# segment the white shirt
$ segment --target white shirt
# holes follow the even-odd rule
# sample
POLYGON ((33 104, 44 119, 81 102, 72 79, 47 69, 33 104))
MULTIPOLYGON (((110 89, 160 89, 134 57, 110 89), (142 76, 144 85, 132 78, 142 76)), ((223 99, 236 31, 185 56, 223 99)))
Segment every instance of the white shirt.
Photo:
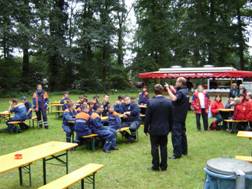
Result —
POLYGON ((205 95, 201 92, 199 92, 198 95, 200 103, 200 106, 203 110, 205 107, 205 95))

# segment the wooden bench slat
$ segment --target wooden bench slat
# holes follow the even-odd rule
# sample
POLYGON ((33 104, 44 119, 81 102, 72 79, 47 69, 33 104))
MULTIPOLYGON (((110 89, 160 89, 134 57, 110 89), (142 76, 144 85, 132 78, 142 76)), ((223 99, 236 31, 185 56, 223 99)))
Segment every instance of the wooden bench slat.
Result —
POLYGON ((252 162, 252 156, 236 156, 235 159, 241 160, 249 162, 252 162))
POLYGON ((118 132, 129 131, 129 127, 125 127, 121 128, 117 130, 118 132))
POLYGON ((23 121, 12 121, 8 122, 8 124, 17 124, 25 122, 23 121))
POLYGON ((86 165, 81 168, 74 171, 49 183, 48 184, 41 187, 38 189, 63 189, 69 187, 87 177, 95 173, 101 169, 104 165, 100 164, 97 164, 91 163, 86 165))
POLYGON ((226 120, 223 121, 230 123, 238 123, 249 122, 246 120, 233 120, 229 119, 231 120, 226 119, 226 120))
POLYGON ((89 134, 91 135, 82 136, 82 138, 88 138, 97 137, 99 135, 95 134, 89 134))
POLYGON ((63 113, 65 111, 60 110, 58 111, 53 111, 50 113, 63 113))
POLYGON ((250 131, 239 131, 237 135, 239 137, 247 138, 252 139, 252 132, 250 131))

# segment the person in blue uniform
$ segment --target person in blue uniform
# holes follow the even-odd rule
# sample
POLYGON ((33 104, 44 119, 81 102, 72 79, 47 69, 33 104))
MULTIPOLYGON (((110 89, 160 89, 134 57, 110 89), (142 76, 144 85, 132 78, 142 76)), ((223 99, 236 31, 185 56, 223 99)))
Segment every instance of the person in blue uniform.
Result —
POLYGON ((104 95, 103 102, 102 103, 103 109, 102 116, 107 116, 108 115, 108 111, 110 104, 109 100, 109 96, 108 95, 104 95))
POLYGON ((118 96, 118 98, 114 106, 114 111, 116 111, 118 113, 123 114, 124 112, 124 107, 123 109, 124 101, 124 97, 122 96, 118 96))
POLYGON ((148 104, 149 99, 149 95, 146 87, 144 87, 142 92, 139 94, 138 103, 140 105, 144 105, 148 104))
POLYGON ((92 134, 92 131, 90 127, 90 117, 88 113, 87 114, 88 109, 87 107, 83 107, 83 108, 75 117, 75 123, 74 130, 76 134, 76 142, 80 144, 82 141, 82 136, 84 136, 92 134))
POLYGON ((172 130, 172 137, 173 151, 173 155, 172 159, 177 159, 182 157, 182 155, 187 155, 188 153, 188 149, 186 131, 186 119, 189 106, 188 88, 186 86, 186 79, 182 77, 179 77, 176 81, 175 90, 173 90, 173 87, 166 84, 166 89, 171 100, 172 100, 173 106, 173 121, 174 119, 172 130))
POLYGON ((130 97, 125 97, 124 102, 124 107, 123 105, 124 110, 123 117, 123 127, 125 127, 129 126, 131 132, 131 136, 127 137, 130 142, 136 140, 136 132, 137 130, 140 126, 141 121, 140 116, 140 109, 138 105, 132 101, 130 97))
POLYGON ((31 119, 32 117, 32 106, 31 101, 30 103, 24 95, 22 98, 24 104, 26 108, 27 114, 27 119, 31 119))
POLYGON ((43 90, 42 85, 40 84, 37 85, 37 90, 34 92, 33 97, 33 105, 36 112, 39 127, 43 127, 41 126, 44 125, 44 128, 48 129, 47 113, 47 109, 49 101, 47 92, 43 90), (42 120, 41 118, 43 118, 43 122, 42 120))
POLYGON ((67 106, 69 105, 67 105, 69 100, 70 102, 71 100, 69 97, 69 92, 64 92, 64 96, 63 97, 60 101, 60 104, 64 105, 62 107, 62 109, 63 111, 68 108, 67 106))
POLYGON ((21 132, 21 130, 26 129, 29 127, 24 123, 20 123, 19 126, 21 127, 17 127, 11 124, 9 124, 9 122, 14 121, 25 121, 27 118, 27 113, 25 105, 23 103, 19 103, 17 99, 12 99, 10 102, 9 112, 13 113, 15 115, 12 117, 6 122, 7 126, 7 130, 10 132, 21 132))
POLYGON ((92 130, 92 132, 96 134, 100 137, 105 140, 104 147, 103 145, 103 150, 105 153, 109 153, 111 150, 115 150, 119 149, 116 146, 116 132, 113 130, 109 128, 104 126, 101 119, 100 115, 103 111, 103 107, 100 105, 98 106, 97 107, 97 111, 92 113, 90 121, 90 126, 92 130))
POLYGON ((168 135, 172 128, 173 123, 172 102, 168 99, 162 95, 164 90, 163 86, 157 83, 154 87, 155 97, 154 97, 149 101, 148 106, 146 112, 146 117, 144 125, 144 131, 146 135, 149 134, 150 136, 151 149, 152 159, 152 165, 151 169, 154 171, 158 171, 161 170, 163 171, 167 170, 167 149, 168 135), (161 160, 160 162, 159 153, 161 156, 161 160))
POLYGON ((108 127, 116 131, 117 130, 121 128, 122 127, 122 123, 121 118, 120 118, 118 113, 116 112, 115 111, 113 107, 114 106, 110 106, 109 108, 108 119, 107 121, 108 127))
POLYGON ((66 142, 73 142, 75 141, 71 141, 72 137, 74 133, 75 118, 76 112, 74 108, 74 106, 73 102, 69 101, 68 101, 67 105, 67 109, 64 110, 63 117, 63 122, 62 127, 64 131, 66 134, 66 142))
POLYGON ((95 102, 91 101, 89 102, 88 103, 89 110, 88 114, 90 115, 94 112, 96 111, 95 102))

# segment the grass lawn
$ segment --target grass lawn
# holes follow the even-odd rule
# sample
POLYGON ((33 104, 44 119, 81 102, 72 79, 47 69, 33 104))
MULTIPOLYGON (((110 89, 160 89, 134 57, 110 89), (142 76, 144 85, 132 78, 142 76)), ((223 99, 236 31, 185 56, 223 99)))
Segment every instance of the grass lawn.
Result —
MULTIPOLYGON (((151 160, 149 138, 143 134, 143 129, 140 127, 140 137, 138 142, 131 144, 124 144, 120 136, 118 141, 120 150, 107 155, 100 149, 94 152, 88 150, 84 147, 77 148, 77 151, 71 152, 69 156, 69 163, 70 172, 88 163, 94 162, 106 165, 97 175, 97 188, 102 189, 164 189, 203 189, 204 173, 203 169, 207 160, 216 157, 233 157, 238 154, 243 155, 249 155, 251 150, 251 141, 245 139, 241 139, 232 134, 222 131, 198 132, 196 130, 194 114, 189 113, 187 120, 187 131, 189 147, 189 155, 178 160, 169 160, 168 172, 152 172, 147 169, 151 166, 151 160)), ((49 114, 49 130, 41 129, 31 129, 19 134, 11 134, 7 133, 3 130, 0 131, 0 155, 1 155, 32 146, 54 140, 65 141, 65 135, 61 127, 62 121, 55 118, 55 115, 49 114)), ((1 175, 0 180, 0 188, 16 189, 21 188, 30 188, 28 187, 19 187, 18 170, 14 170, 1 175)), ((32 188, 36 188, 42 185, 43 178, 42 173, 42 161, 36 161, 32 166, 32 188)), ((47 169, 47 177, 49 182, 59 177, 64 175, 65 171, 64 167, 57 167, 48 164, 47 169)), ((8 99, 0 99, 0 111, 5 111, 8 107, 8 99)), ((172 155, 172 146, 169 134, 169 155, 172 155)), ((59 99, 61 97, 56 95, 51 98, 51 101, 59 99)), ((113 102, 116 99, 117 94, 111 96, 113 102)), ((0 128, 7 128, 2 122, 0 128)), ((25 183, 29 184, 27 177, 25 177, 25 183)), ((74 188, 80 188, 79 182, 74 188)), ((72 97, 77 100, 77 95, 72 97)))

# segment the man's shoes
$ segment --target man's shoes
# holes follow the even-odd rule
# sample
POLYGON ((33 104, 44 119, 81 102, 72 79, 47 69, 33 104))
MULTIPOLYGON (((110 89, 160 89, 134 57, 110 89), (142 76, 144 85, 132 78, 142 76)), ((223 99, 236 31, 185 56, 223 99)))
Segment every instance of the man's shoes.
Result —
POLYGON ((148 170, 155 171, 155 172, 160 171, 159 168, 153 167, 149 168, 148 169, 148 170))
POLYGON ((111 150, 119 150, 119 148, 117 147, 112 147, 111 150))
POLYGON ((48 126, 45 126, 45 129, 48 129, 48 126))
POLYGON ((174 156, 174 154, 171 158, 170 156, 169 159, 176 160, 176 159, 180 159, 182 157, 180 156, 174 156))
POLYGON ((167 168, 160 168, 161 171, 167 171, 167 168))
POLYGON ((108 150, 103 150, 104 153, 112 153, 108 150))

